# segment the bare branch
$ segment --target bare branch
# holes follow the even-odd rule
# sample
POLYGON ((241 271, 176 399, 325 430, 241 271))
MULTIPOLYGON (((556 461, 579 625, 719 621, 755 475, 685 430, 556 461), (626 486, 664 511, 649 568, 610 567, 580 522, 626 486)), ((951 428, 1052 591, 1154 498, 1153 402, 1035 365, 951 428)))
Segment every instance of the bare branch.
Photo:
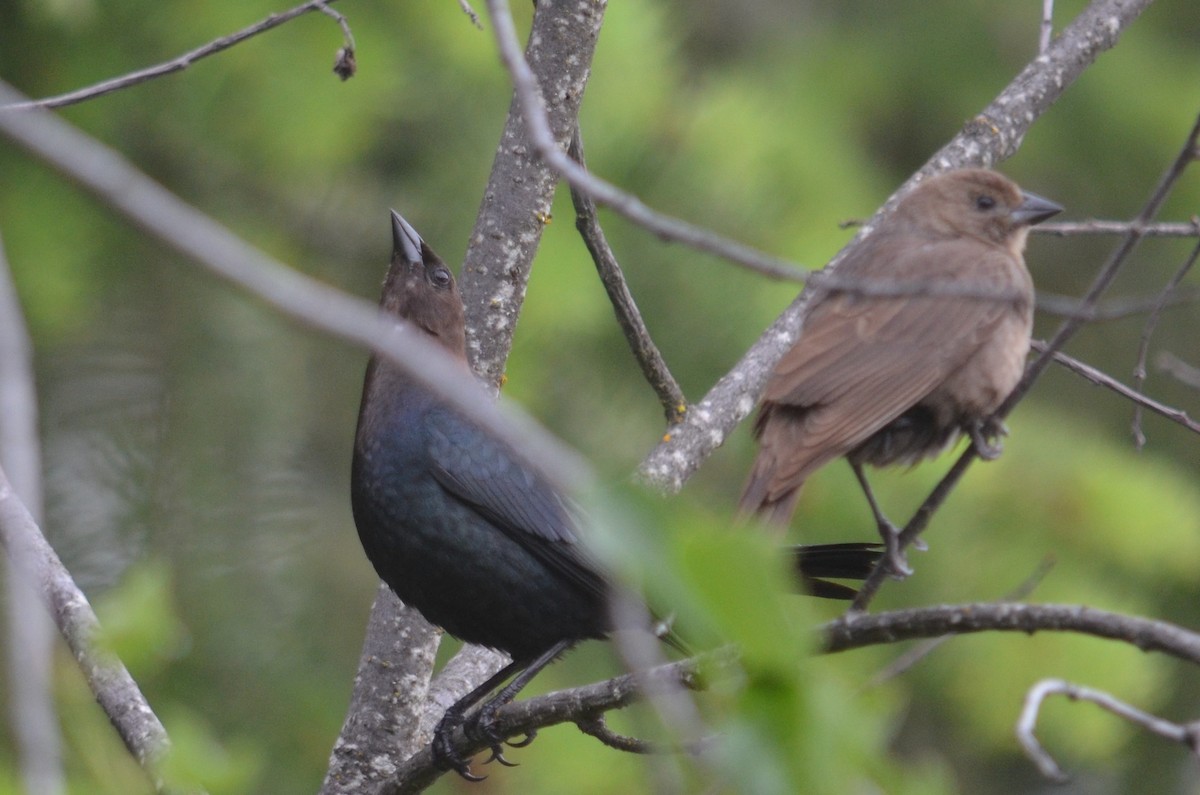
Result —
MULTIPOLYGON (((21 775, 27 792, 54 795, 66 791, 61 756, 61 741, 53 694, 52 674, 55 626, 42 606, 34 576, 35 561, 22 559, 16 547, 8 555, 7 611, 9 679, 11 723, 21 775)), ((0 468, 9 473, 15 492, 22 498, 36 522, 41 520, 43 499, 37 401, 33 369, 33 350, 3 247, 0 240, 0 468)))
POLYGON ((1126 720, 1164 738, 1183 744, 1195 755, 1200 756, 1200 723, 1178 724, 1158 717, 1130 705, 1105 692, 1059 679, 1046 679, 1034 685, 1026 695, 1023 709, 1015 729, 1019 742, 1043 775, 1054 782, 1065 783, 1071 779, 1058 765, 1036 738, 1034 732, 1042 703, 1050 695, 1064 695, 1073 701, 1089 701, 1126 720))
MULTIPOLYGON (((1146 366, 1151 338, 1170 297, 1200 256, 1200 244, 1198 244, 1162 290, 1144 325, 1139 344, 1134 372, 1133 388, 1141 393, 1147 375, 1146 366)), ((1142 404, 1135 403, 1131 423, 1136 449, 1141 450, 1144 446, 1146 439, 1142 427, 1142 404)), ((1192 157, 1196 157, 1194 149, 1192 157)))
POLYGON ((1193 367, 1171 353, 1163 352, 1156 357, 1156 364, 1160 370, 1170 375, 1185 385, 1200 391, 1200 368, 1193 367))
MULTIPOLYGON (((1149 4, 1150 0, 1094 0, 1051 44, 1047 51, 1029 64, 984 111, 926 164, 921 173, 969 165, 992 165, 1014 153, 1027 130, 1103 51, 1113 47, 1123 32, 1149 4)), ((809 304, 807 294, 801 294, 751 347, 743 357, 678 424, 669 429, 669 440, 659 444, 641 464, 640 473, 646 481, 663 491, 677 492, 705 459, 752 410, 769 373, 786 350, 794 344, 809 304)), ((915 178, 897 191, 858 236, 826 268, 836 270, 836 265, 914 182, 915 178)))
MULTIPOLYGON (((621 268, 607 242, 597 217, 595 204, 587 194, 571 185, 571 194, 576 213, 576 226, 591 255, 614 310, 619 325, 647 381, 654 390, 663 408, 668 423, 678 420, 687 409, 686 398, 652 339, 626 282, 621 268)), ((577 128, 571 140, 570 156, 586 169, 582 140, 577 128)))
MULTIPOLYGON (((1200 634, 1162 621, 1118 614, 1082 606, 998 602, 962 604, 894 611, 871 615, 855 613, 817 627, 824 654, 908 640, 991 631, 1005 631, 1029 634, 1040 632, 1071 632, 1128 643, 1144 651, 1156 651, 1200 666, 1200 634)), ((555 692, 506 705, 497 712, 497 728, 499 735, 513 737, 565 722, 587 722, 612 709, 620 709, 655 692, 703 689, 697 672, 704 666, 706 682, 738 663, 733 649, 722 649, 712 653, 580 687, 555 692)), ((397 769, 395 778, 380 790, 381 794, 416 793, 432 784, 442 773, 434 768, 430 749, 424 749, 397 769)), ((482 744, 469 742, 460 731, 453 738, 454 749, 466 757, 483 750, 482 744)))
POLYGON ((479 30, 483 30, 483 26, 478 15, 470 4, 469 0, 458 0, 460 8, 468 17, 473 25, 479 30))
POLYGON ((1084 606, 1003 602, 990 602, 917 608, 872 614, 853 613, 823 625, 818 629, 824 640, 823 650, 830 653, 906 640, 991 631, 1008 631, 1030 634, 1043 631, 1071 632, 1128 643, 1143 651, 1156 651, 1200 666, 1200 634, 1163 621, 1123 615, 1084 606))
MULTIPOLYGON (((76 104, 166 75, 186 69, 197 61, 226 49, 311 11, 320 10, 326 13, 333 13, 325 6, 337 0, 310 0, 305 3, 287 11, 272 15, 249 27, 230 35, 218 39, 166 62, 64 94, 37 100, 30 100, 24 97, 5 96, 0 103, 0 115, 7 111, 24 111, 34 109, 51 109, 76 104)), ((353 53, 353 40, 343 18, 342 23, 348 46, 353 53)))
MULTIPOLYGON (((584 719, 589 716, 624 707, 659 689, 699 688, 697 674, 700 664, 697 658, 671 663, 636 675, 627 674, 604 681, 572 689, 559 691, 505 705, 497 712, 496 729, 501 736, 515 737, 555 725, 584 719)), ((379 790, 379 795, 395 795, 420 792, 434 782, 442 773, 434 767, 430 749, 425 748, 402 765, 393 780, 379 790)), ((452 745, 459 754, 468 757, 484 750, 484 745, 470 742, 459 730, 454 736, 452 745)))
POLYGON ((334 795, 369 792, 391 778, 395 768, 379 760, 390 760, 399 748, 423 746, 429 737, 421 734, 421 715, 440 633, 416 611, 403 605, 386 585, 381 584, 371 614, 347 717, 332 752, 320 795, 334 795))
MULTIPOLYGON (((1125 235, 1134 230, 1136 222, 1113 221, 1090 219, 1077 222, 1050 222, 1039 224, 1030 228, 1031 233, 1061 237, 1089 235, 1125 235)), ((1167 222, 1143 224, 1135 230, 1143 237, 1200 237, 1200 215, 1187 222, 1167 222)))
MULTIPOLYGON (((1122 384, 1110 376, 1066 354, 1057 351, 1053 353, 1054 361, 1095 384, 1107 388, 1131 401, 1136 405, 1150 410, 1182 426, 1195 433, 1200 433, 1200 423, 1191 419, 1185 411, 1166 406, 1133 389, 1122 384)), ((1035 351, 1044 352, 1048 345, 1043 341, 1037 340, 1032 343, 1032 347, 1035 351)))
POLYGON ((1044 54, 1047 50, 1050 44, 1053 30, 1053 20, 1054 0, 1043 0, 1042 16, 1039 35, 1039 45, 1038 50, 1039 54, 1044 54))
POLYGON ((662 749, 651 743, 640 739, 619 734, 613 731, 607 724, 604 713, 588 714, 574 721, 580 731, 596 739, 606 746, 628 753, 643 754, 659 753, 662 749))
POLYGON ((1152 311, 1162 300, 1164 308, 1194 302, 1200 300, 1200 289, 1187 289, 1177 288, 1153 297, 1132 297, 1108 301, 1102 304, 1083 305, 1078 298, 1038 292, 1035 301, 1036 310, 1061 317, 1071 317, 1093 322, 1099 322, 1117 320, 1152 311))
POLYGON ((30 567, 25 573, 37 583, 40 597, 57 624, 98 702, 114 726, 129 751, 161 789, 162 783, 157 770, 169 747, 168 735, 124 665, 112 655, 96 647, 95 638, 99 629, 99 622, 86 597, 79 589, 0 469, 0 542, 10 557, 30 567))

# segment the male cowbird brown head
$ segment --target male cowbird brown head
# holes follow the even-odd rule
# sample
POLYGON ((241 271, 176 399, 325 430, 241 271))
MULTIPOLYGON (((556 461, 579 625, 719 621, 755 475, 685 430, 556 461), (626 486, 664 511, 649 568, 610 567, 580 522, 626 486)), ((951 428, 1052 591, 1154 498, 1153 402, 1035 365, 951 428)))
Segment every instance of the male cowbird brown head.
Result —
POLYGON ((383 287, 381 305, 385 311, 406 319, 426 332, 465 362, 464 308, 456 283, 449 269, 443 261, 426 243, 405 219, 393 210, 392 214, 393 256, 383 287))
MULTIPOLYGON (((790 520, 801 486, 808 477, 830 460, 846 456, 866 489, 861 465, 910 464, 944 450, 962 432, 969 434, 983 458, 995 457, 999 448, 988 441, 1002 430, 988 420, 1020 379, 1029 347, 1032 321, 1033 285, 1022 257, 1028 228, 1062 210, 1057 204, 1020 190, 1010 179, 986 169, 963 169, 927 179, 905 196, 892 213, 837 267, 837 283, 861 285, 868 290, 819 288, 797 343, 781 359, 768 382, 754 431, 761 445, 740 501, 740 510, 785 526, 790 520), (904 286, 907 294, 869 295, 873 282, 877 287, 904 286)), ((894 544, 894 528, 883 518, 867 488, 868 499, 889 545, 894 544)), ((897 574, 907 568, 893 546, 889 560, 897 574)))

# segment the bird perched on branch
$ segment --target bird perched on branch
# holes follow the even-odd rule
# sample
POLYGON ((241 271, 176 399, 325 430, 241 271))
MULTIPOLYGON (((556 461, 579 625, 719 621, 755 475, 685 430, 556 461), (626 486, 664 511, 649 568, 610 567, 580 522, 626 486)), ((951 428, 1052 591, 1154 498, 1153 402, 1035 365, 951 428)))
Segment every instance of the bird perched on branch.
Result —
MULTIPOLYGON (((607 637, 611 628, 607 600, 610 582, 580 544, 577 518, 550 484, 502 442, 436 396, 390 360, 373 355, 366 373, 352 464, 352 509, 363 548, 380 576, 404 602, 457 638, 505 652, 513 662, 449 708, 434 732, 433 753, 439 765, 475 780, 466 761, 454 752, 451 740, 456 727, 492 748, 492 758, 507 764, 492 725, 496 709, 509 701, 540 670, 580 640, 607 637), (467 711, 494 691, 495 695, 467 720, 467 711)), ((446 354, 466 367, 463 305, 451 271, 404 219, 392 211, 393 258, 383 286, 382 308, 438 342, 446 354)), ((849 599, 852 589, 819 578, 865 578, 879 555, 875 544, 845 544, 791 549, 795 568, 811 593, 849 599)))
POLYGON ((910 573, 897 542, 898 531, 882 514, 863 472, 863 465, 911 464, 945 450, 961 433, 968 436, 982 459, 996 458, 1003 426, 991 416, 1020 380, 1030 343, 1034 291, 1022 256, 1029 227, 1062 211, 1060 205, 1022 190, 1005 176, 985 169, 961 169, 926 179, 899 201, 892 214, 843 259, 831 280, 816 283, 811 308, 795 345, 780 360, 766 385, 754 432, 761 445, 739 503, 740 511, 786 526, 790 521, 803 482, 832 459, 846 457, 861 484, 888 549, 887 564, 897 576, 910 573))

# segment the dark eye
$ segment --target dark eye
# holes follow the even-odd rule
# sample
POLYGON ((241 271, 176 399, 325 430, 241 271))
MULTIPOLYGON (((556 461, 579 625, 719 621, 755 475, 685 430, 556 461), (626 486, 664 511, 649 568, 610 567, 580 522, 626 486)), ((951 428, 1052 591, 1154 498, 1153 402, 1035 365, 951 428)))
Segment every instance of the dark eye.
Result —
POLYGON ((443 288, 449 286, 452 280, 450 272, 445 267, 437 267, 432 272, 430 276, 431 281, 436 287, 443 288))
POLYGON ((994 208, 996 203, 995 198, 986 194, 975 197, 975 205, 978 210, 983 211, 988 211, 994 208))

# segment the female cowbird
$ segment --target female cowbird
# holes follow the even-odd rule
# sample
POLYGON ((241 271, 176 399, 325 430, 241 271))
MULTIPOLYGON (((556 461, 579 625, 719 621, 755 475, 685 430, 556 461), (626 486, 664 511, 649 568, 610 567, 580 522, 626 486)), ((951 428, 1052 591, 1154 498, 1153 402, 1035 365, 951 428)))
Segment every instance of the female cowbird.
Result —
MULTIPOLYGON (((548 481, 524 464, 510 448, 442 401, 390 360, 374 356, 367 367, 352 463, 351 495, 354 518, 364 550, 380 576, 401 600, 457 638, 508 653, 513 662, 449 708, 435 730, 432 750, 439 765, 473 779, 466 761, 454 752, 450 742, 455 727, 492 746, 493 758, 505 763, 493 725, 496 708, 509 701, 541 669, 580 640, 606 637, 611 627, 607 604, 608 580, 579 544, 577 519, 548 481), (513 677, 467 721, 468 709, 513 677)), ((394 255, 383 286, 382 308, 429 336, 466 369, 463 305, 452 273, 406 221, 392 211, 394 255)), ((818 577, 865 579, 878 555, 875 544, 843 544, 792 549, 793 563, 811 593, 848 599, 854 591, 818 577)))
POLYGON ((803 482, 825 463, 845 455, 860 481, 888 549, 887 563, 896 575, 909 573, 896 541, 897 530, 882 516, 861 467, 911 464, 942 451, 962 433, 968 434, 981 458, 992 459, 1001 451, 995 440, 1004 430, 991 416, 1019 381, 1030 344, 1034 288, 1022 256, 1029 227, 1062 211, 1057 204, 1021 190, 1005 176, 985 169, 962 169, 926 179, 901 200, 890 215, 835 270, 839 285, 861 285, 865 290, 819 288, 797 342, 779 361, 765 388, 754 432, 761 445, 740 501, 740 511, 787 526, 803 482))

